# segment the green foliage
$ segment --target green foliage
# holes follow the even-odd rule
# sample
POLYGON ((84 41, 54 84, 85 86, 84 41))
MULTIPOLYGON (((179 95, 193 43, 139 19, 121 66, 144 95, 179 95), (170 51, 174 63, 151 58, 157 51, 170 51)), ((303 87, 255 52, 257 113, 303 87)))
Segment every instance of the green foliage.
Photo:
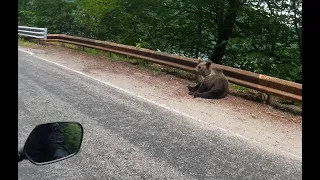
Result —
POLYGON ((26 41, 22 40, 24 39, 19 38, 18 41, 18 45, 21 46, 25 46, 32 47, 36 46, 36 44, 32 42, 26 41))
POLYGON ((214 51, 218 47, 217 42, 226 44, 226 50, 222 49, 224 56, 221 62, 226 65, 297 82, 301 82, 301 61, 301 33, 302 21, 301 0, 255 0, 251 1, 233 0, 216 0, 212 1, 202 0, 105 0, 19 0, 19 17, 18 21, 19 25, 35 26, 48 28, 49 33, 61 33, 114 42, 144 48, 190 57, 210 59, 214 51), (221 38, 229 21, 233 21, 227 16, 234 11, 238 11, 230 38, 225 39, 221 38))
POLYGON ((267 3, 267 7, 262 8, 262 5, 257 4, 255 5, 247 6, 237 18, 237 27, 235 28, 234 35, 227 47, 227 54, 225 57, 225 64, 254 72, 261 73, 292 81, 301 81, 301 71, 302 73, 300 55, 299 38, 296 32, 293 24, 288 24, 288 16, 282 14, 284 9, 290 5, 284 3, 288 2, 283 0, 282 4, 277 1, 269 1, 258 1, 267 3))
POLYGON ((84 48, 84 52, 87 54, 92 55, 99 55, 100 53, 100 51, 92 48, 84 48))
POLYGON ((77 151, 81 142, 82 133, 81 135, 82 130, 80 126, 78 124, 66 123, 62 123, 60 126, 60 131, 63 135, 66 147, 67 147, 69 153, 73 153, 77 151))
POLYGON ((29 26, 33 26, 34 24, 34 16, 35 16, 33 12, 26 10, 20 10, 22 11, 18 11, 18 25, 29 26))
POLYGON ((137 60, 133 63, 141 67, 146 67, 149 63, 147 61, 141 60, 137 59, 139 60, 137 60))

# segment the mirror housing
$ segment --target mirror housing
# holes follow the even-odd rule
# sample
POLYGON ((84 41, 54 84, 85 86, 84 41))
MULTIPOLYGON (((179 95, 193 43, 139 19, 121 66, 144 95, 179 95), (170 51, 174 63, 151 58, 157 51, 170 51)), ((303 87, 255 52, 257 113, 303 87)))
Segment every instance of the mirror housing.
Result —
POLYGON ((83 127, 80 123, 76 122, 53 122, 51 123, 41 124, 35 127, 32 131, 27 139, 23 149, 24 154, 26 159, 36 165, 44 165, 54 163, 59 161, 64 160, 73 156, 79 152, 82 143, 83 137, 83 127))

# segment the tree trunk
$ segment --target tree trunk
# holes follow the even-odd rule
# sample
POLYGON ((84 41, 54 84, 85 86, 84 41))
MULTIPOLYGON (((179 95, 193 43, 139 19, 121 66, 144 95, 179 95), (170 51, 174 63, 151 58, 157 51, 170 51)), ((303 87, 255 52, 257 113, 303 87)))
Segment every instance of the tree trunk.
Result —
POLYGON ((222 60, 222 58, 225 54, 225 50, 228 42, 232 34, 233 26, 234 28, 236 18, 238 14, 238 11, 240 7, 240 3, 239 0, 229 0, 229 7, 226 13, 226 15, 222 24, 219 25, 218 39, 215 47, 210 59, 213 63, 221 64, 222 60))
POLYGON ((294 16, 293 21, 294 19, 294 25, 296 33, 298 38, 298 42, 300 51, 300 63, 302 63, 302 38, 301 36, 302 32, 301 30, 303 29, 298 27, 298 22, 299 24, 297 17, 297 11, 296 2, 295 0, 291 0, 293 12, 294 12, 294 16))
MULTIPOLYGON (((56 16, 57 14, 57 18, 61 13, 61 2, 62 1, 58 0, 58 10, 56 16)), ((58 29, 60 32, 58 33, 63 33, 63 25, 62 24, 64 23, 60 22, 58 25, 58 29)), ((59 20, 61 20, 60 18, 59 20)))
POLYGON ((199 14, 198 29, 198 35, 196 47, 195 58, 198 58, 199 56, 201 44, 202 38, 202 5, 199 9, 199 14))

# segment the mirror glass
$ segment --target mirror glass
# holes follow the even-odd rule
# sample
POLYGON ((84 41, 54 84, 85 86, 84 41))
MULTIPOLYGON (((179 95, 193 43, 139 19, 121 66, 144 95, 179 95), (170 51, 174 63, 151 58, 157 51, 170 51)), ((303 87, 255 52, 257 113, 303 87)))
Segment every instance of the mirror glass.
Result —
POLYGON ((50 123, 38 125, 30 134, 25 144, 24 149, 25 154, 28 159, 33 163, 38 165, 47 164, 51 162, 59 161, 70 157, 76 154, 79 150, 81 145, 83 134, 83 128, 81 124, 73 122, 56 122, 54 123, 50 123))

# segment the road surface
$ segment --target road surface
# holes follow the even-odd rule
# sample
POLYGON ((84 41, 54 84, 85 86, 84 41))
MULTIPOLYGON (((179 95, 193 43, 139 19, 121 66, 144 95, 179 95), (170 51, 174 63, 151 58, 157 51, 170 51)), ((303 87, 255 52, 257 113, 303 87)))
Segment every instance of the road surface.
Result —
POLYGON ((41 123, 56 121, 76 121, 83 124, 85 132, 82 147, 78 155, 64 161, 44 166, 36 166, 27 161, 18 163, 19 179, 154 179, 252 179, 256 180, 261 179, 269 180, 274 179, 289 180, 302 179, 302 163, 301 159, 280 152, 271 151, 257 144, 220 130, 156 105, 80 74, 63 68, 35 57, 19 50, 18 61, 18 103, 19 147, 22 147, 30 131, 37 125, 41 123))

